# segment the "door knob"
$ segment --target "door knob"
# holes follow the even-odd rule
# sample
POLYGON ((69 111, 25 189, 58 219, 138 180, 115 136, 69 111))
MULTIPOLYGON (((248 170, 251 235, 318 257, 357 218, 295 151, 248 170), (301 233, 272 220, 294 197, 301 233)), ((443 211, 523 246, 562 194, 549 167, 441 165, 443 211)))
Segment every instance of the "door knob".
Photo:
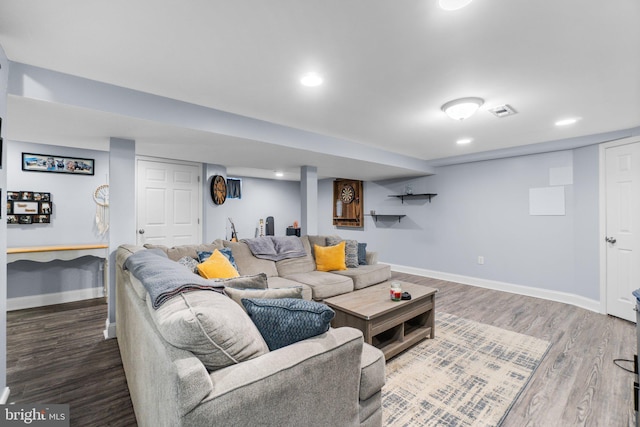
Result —
POLYGON ((140 229, 139 228, 138 233, 142 235, 143 233, 144 235, 145 231, 144 229, 140 229))
POLYGON ((617 240, 615 238, 611 237, 607 237, 605 238, 606 242, 607 242, 611 244, 615 244, 617 240))

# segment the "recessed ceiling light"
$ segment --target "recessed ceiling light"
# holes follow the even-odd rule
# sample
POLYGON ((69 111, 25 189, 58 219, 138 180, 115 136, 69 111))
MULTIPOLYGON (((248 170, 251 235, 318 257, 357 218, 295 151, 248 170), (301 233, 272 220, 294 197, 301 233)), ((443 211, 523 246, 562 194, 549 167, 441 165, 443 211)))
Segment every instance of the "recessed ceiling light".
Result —
POLYGON ((311 72, 302 76, 300 80, 300 83, 305 86, 310 87, 315 87, 321 85, 323 82, 323 78, 319 74, 312 72, 311 72))
POLYGON ((471 143, 473 139, 471 138, 461 138, 456 141, 457 144, 461 145, 465 145, 471 143))
POLYGON ((568 119, 563 119, 555 122, 555 125, 558 126, 565 126, 569 125, 574 124, 580 119, 578 118, 566 118, 568 119))
POLYGON ((275 171, 274 173, 276 177, 283 177, 284 175, 285 174, 281 171, 275 171))
POLYGON ((460 9, 468 5, 473 0, 439 0, 439 4, 442 9, 448 11, 460 9))

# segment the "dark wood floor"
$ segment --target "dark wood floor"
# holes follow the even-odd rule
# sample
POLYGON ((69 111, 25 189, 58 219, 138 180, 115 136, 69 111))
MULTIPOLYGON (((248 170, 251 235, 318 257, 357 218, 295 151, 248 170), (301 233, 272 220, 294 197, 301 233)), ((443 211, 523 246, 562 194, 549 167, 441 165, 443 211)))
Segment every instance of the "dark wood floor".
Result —
MULTIPOLYGON (((504 427, 539 426, 633 426, 635 421, 633 407, 633 375, 614 364, 614 359, 632 359, 636 351, 635 325, 625 321, 564 304, 394 272, 396 278, 438 288, 437 310, 544 339, 552 343, 549 352, 503 423, 504 427)), ((17 403, 68 403, 71 409, 71 426, 135 426, 135 419, 127 389, 116 340, 104 340, 102 333, 108 309, 102 299, 10 312, 7 316, 7 382, 11 392, 9 401, 17 403)))

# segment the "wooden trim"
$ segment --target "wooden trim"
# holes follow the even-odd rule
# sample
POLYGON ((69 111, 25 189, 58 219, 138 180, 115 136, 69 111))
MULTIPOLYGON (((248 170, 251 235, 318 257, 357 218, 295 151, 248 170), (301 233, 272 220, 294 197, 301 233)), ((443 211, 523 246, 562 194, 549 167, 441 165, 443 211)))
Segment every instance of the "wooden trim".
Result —
POLYGON ((108 244, 82 244, 80 245, 70 245, 48 246, 19 247, 7 248, 7 254, 29 253, 40 252, 64 251, 77 250, 108 249, 108 244))

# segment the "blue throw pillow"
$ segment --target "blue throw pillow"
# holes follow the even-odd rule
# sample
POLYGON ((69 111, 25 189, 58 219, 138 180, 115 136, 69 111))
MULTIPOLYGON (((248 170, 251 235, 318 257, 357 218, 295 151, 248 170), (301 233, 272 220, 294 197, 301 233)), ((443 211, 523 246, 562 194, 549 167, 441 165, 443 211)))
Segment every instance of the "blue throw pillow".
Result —
MULTIPOLYGON (((235 260, 233 256, 231 248, 225 248, 221 249, 218 249, 229 261, 236 270, 238 270, 238 268, 235 262, 235 260)), ((211 251, 197 251, 198 256, 199 260, 200 263, 204 262, 211 256, 213 252, 211 251)))
POLYGON ((271 351, 326 332, 329 328, 331 320, 335 317, 335 312, 325 304, 312 301, 291 298, 273 299, 252 299, 242 298, 241 301, 250 317, 260 332, 271 351))
POLYGON ((366 249, 367 243, 360 243, 359 241, 358 246, 358 261, 359 265, 365 265, 367 264, 366 257, 366 249))

